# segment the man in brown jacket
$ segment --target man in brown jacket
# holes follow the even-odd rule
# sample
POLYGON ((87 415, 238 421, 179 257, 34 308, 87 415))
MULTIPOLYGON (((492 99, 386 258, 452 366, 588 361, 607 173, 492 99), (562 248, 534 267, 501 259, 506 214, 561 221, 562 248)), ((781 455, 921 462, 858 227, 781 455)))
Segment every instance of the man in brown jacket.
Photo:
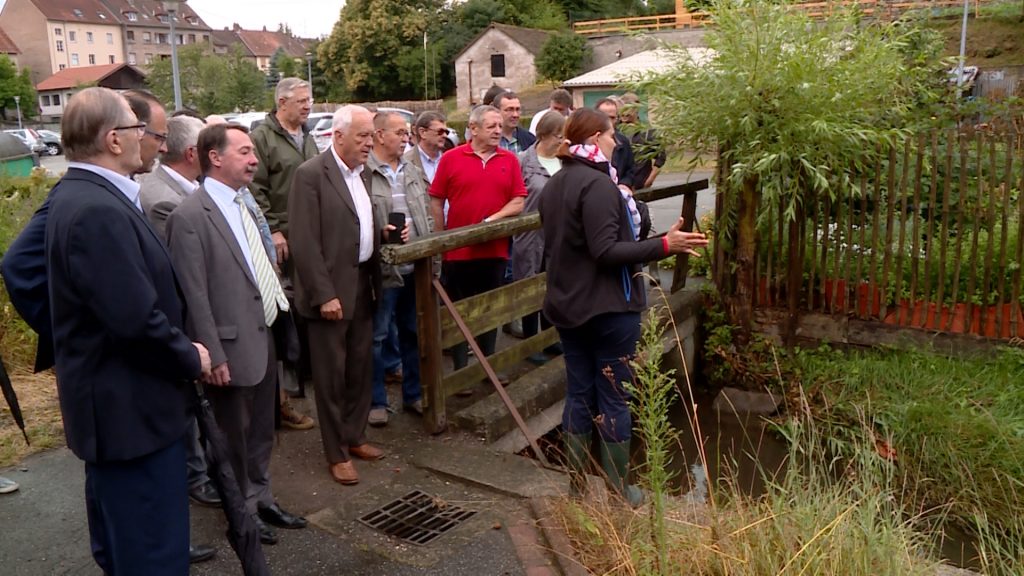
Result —
POLYGON ((365 433, 371 403, 373 314, 376 300, 381 293, 380 244, 382 226, 375 221, 370 196, 370 172, 364 169, 373 141, 373 116, 366 108, 350 105, 341 108, 334 114, 332 142, 328 150, 301 165, 296 173, 289 198, 291 254, 295 268, 295 301, 299 314, 308 321, 310 351, 318 414, 324 449, 332 477, 341 484, 356 484, 359 478, 350 456, 366 460, 383 458, 383 451, 367 443, 365 433))

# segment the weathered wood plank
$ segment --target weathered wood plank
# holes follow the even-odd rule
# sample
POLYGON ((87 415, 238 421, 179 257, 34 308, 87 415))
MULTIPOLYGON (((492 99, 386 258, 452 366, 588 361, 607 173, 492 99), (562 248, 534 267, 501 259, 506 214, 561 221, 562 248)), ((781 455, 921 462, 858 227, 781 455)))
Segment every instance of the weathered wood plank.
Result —
MULTIPOLYGON (((539 310, 542 306, 546 285, 546 273, 518 281, 491 291, 455 302, 455 308, 463 318, 472 333, 478 335, 500 326, 514 319, 539 310)), ((440 323, 441 331, 440 338, 442 347, 446 348, 463 341, 463 337, 450 313, 446 309, 441 312, 440 323)))
MULTIPOLYGON (((698 224, 696 221, 697 191, 685 192, 681 212, 681 216, 684 220, 683 231, 692 232, 698 224)), ((685 288, 686 280, 690 264, 689 260, 690 254, 680 254, 676 256, 676 265, 673 271, 673 279, 670 291, 674 293, 685 288)), ((702 182, 705 190, 707 187, 707 179, 698 182, 702 182)))
POLYGON ((432 259, 426 258, 416 262, 414 273, 416 289, 416 304, 417 324, 420 361, 420 378, 423 389, 424 407, 423 419, 425 430, 431 434, 442 433, 447 427, 447 420, 445 398, 442 382, 443 371, 442 358, 443 350, 440 344, 440 301, 432 286, 434 275, 432 259))
MULTIPOLYGON (((487 358, 495 371, 507 371, 521 362, 525 357, 539 352, 560 341, 556 328, 549 328, 536 335, 517 342, 487 358)), ((479 362, 475 362, 446 376, 443 381, 443 388, 445 396, 450 396, 464 389, 473 387, 487 377, 483 367, 479 362)))

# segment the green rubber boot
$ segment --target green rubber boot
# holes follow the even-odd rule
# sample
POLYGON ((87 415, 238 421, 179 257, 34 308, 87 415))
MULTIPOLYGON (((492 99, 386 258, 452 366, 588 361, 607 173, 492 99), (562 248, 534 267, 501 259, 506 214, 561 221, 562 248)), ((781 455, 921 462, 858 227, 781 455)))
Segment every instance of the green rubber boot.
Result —
POLYGON ((630 452, 630 441, 618 442, 620 443, 601 442, 601 466, 607 476, 608 481, 616 492, 620 494, 633 509, 642 505, 644 501, 644 496, 640 488, 627 482, 629 472, 630 452))
POLYGON ((586 475, 591 456, 590 452, 591 442, 591 434, 572 434, 566 433, 564 437, 566 458, 570 479, 570 495, 575 498, 583 497, 587 483, 586 475))

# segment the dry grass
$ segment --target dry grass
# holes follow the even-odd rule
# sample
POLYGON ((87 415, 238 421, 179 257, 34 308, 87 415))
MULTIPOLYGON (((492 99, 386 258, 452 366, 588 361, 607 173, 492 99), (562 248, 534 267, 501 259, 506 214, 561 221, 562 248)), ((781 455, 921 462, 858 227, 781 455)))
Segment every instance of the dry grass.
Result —
POLYGON ((0 411, 0 468, 12 466, 31 454, 65 444, 65 440, 54 375, 49 371, 39 374, 34 374, 24 369, 13 368, 10 375, 19 400, 26 423, 26 427, 31 444, 27 444, 5 403, 0 401, 3 407, 0 411))

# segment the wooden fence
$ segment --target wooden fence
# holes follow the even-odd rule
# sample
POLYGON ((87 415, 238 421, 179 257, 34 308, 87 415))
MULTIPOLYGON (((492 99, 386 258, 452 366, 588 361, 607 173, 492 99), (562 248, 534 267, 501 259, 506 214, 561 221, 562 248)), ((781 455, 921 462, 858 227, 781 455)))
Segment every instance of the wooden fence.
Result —
MULTIPOLYGON (((456 312, 472 334, 478 335, 541 309, 546 285, 546 274, 518 281, 495 290, 456 302, 451 308, 442 305, 435 277, 438 272, 434 264, 434 257, 456 248, 507 237, 540 227, 540 217, 534 213, 491 223, 479 224, 427 236, 404 245, 387 245, 382 248, 383 259, 391 264, 413 263, 417 298, 417 322, 422 386, 425 407, 424 424, 428 433, 439 433, 447 428, 446 399, 459 391, 475 385, 488 376, 482 363, 473 363, 462 369, 445 374, 442 350, 465 340, 452 309, 456 312)), ((494 371, 504 371, 558 341, 556 329, 550 328, 532 337, 519 341, 487 358, 494 371)), ((637 192, 636 198, 647 201, 683 196, 682 215, 692 227, 696 206, 697 192, 707 188, 708 180, 679 185, 658 187, 637 192)), ((682 257, 677 264, 672 290, 680 289, 685 283, 687 259, 682 257)), ((519 417, 498 385, 498 391, 514 416, 519 417)))
MULTIPOLYGON (((1005 338, 1024 336, 1022 277, 1024 245, 1020 226, 1024 219, 1024 133, 1012 126, 998 131, 981 128, 933 132, 914 136, 897 146, 882 150, 871 168, 853 176, 853 186, 830 195, 810 196, 796 209, 796 226, 787 223, 782 202, 763 202, 759 217, 754 299, 755 309, 789 305, 787 296, 795 289, 800 311, 836 314, 937 331, 1005 338), (802 265, 799 286, 788 285, 788 259, 796 252, 802 265)), ((723 265, 721 246, 715 246, 717 265, 723 265)))

